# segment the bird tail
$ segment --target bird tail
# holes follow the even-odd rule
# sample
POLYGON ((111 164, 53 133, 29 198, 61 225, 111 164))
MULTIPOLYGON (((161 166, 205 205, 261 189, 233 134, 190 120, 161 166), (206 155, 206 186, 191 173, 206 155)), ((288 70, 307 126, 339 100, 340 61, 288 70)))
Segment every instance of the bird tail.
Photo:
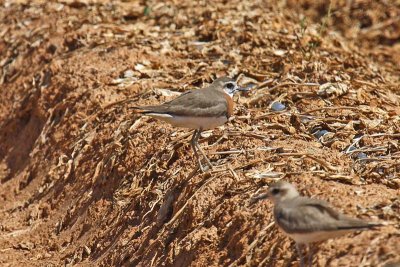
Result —
POLYGON ((141 107, 134 107, 130 108, 133 109, 133 113, 139 114, 152 116, 157 117, 171 117, 165 109, 165 107, 161 106, 145 106, 141 107))
POLYGON ((344 225, 339 227, 340 230, 355 230, 359 229, 360 230, 373 229, 384 226, 388 225, 387 223, 383 222, 366 222, 360 221, 356 220, 358 221, 354 221, 348 225, 344 225))
POLYGON ((133 113, 141 114, 145 114, 147 111, 145 108, 141 107, 131 107, 131 108, 133 111, 133 113))
POLYGON ((391 225, 393 224, 394 225, 393 223, 385 221, 381 221, 383 222, 368 222, 368 228, 374 228, 386 226, 391 225))
POLYGON ((144 106, 146 107, 132 107, 133 113, 139 114, 143 114, 144 115, 149 113, 153 113, 156 112, 153 108, 152 106, 147 106, 149 107, 144 106))

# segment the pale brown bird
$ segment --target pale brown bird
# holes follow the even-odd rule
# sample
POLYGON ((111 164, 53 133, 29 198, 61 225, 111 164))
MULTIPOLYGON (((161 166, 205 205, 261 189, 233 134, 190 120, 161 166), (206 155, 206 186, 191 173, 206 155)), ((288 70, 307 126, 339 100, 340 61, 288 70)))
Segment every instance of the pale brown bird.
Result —
MULTIPOLYGON (((274 206, 273 213, 275 222, 283 233, 293 239, 296 243, 296 248, 299 254, 300 260, 300 265, 304 267, 304 260, 301 248, 304 244, 307 248, 310 243, 324 241, 328 239, 338 237, 354 231, 364 230, 384 225, 382 223, 370 222, 346 216, 334 210, 327 202, 320 200, 301 196, 293 185, 284 181, 279 181, 269 186, 267 193, 261 194, 253 198, 254 200, 268 198, 273 202, 274 206)), ((308 263, 310 267, 312 263, 312 251, 309 251, 308 263)))
POLYGON ((203 130, 214 128, 227 122, 229 118, 233 113, 233 95, 239 91, 247 91, 247 89, 241 88, 237 85, 236 81, 228 77, 222 77, 213 81, 211 85, 203 89, 197 90, 189 90, 173 100, 160 105, 139 107, 133 107, 136 113, 139 113, 159 119, 169 123, 174 126, 187 128, 195 130, 191 140, 191 145, 201 170, 205 171, 200 159, 197 151, 200 151, 210 168, 213 168, 211 163, 199 145, 198 140, 203 130))

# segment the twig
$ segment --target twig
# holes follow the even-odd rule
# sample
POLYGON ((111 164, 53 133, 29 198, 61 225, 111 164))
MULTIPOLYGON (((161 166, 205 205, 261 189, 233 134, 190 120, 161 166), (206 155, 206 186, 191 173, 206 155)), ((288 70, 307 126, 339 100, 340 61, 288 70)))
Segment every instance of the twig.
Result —
POLYGON ((387 149, 387 147, 383 146, 379 146, 381 147, 371 147, 373 148, 365 147, 357 149, 355 149, 349 152, 349 154, 353 154, 359 152, 371 152, 386 151, 387 149))
MULTIPOLYGON (((329 107, 324 107, 320 108, 307 111, 306 111, 301 115, 305 115, 306 114, 315 112, 325 110, 333 110, 342 109, 355 110, 360 111, 360 108, 358 107, 339 106, 331 106, 329 107)), ((371 110, 370 112, 372 112, 371 110)))
POLYGON ((226 135, 225 133, 221 135, 217 140, 217 141, 207 147, 211 147, 214 146, 218 144, 225 138, 227 138, 227 133, 226 135))
POLYGON ((386 28, 392 24, 394 24, 400 21, 400 17, 395 17, 393 18, 392 18, 382 22, 376 24, 371 27, 363 29, 361 31, 362 34, 368 34, 370 32, 379 30, 383 28, 386 28))
POLYGON ((366 136, 373 137, 380 137, 384 136, 387 137, 385 136, 392 137, 400 137, 400 133, 391 134, 387 133, 378 133, 376 134, 368 135, 366 136))
MULTIPOLYGON (((303 83, 287 82, 283 82, 285 83, 281 83, 270 88, 263 89, 258 91, 255 97, 249 100, 251 101, 247 102, 252 105, 252 104, 256 103, 265 96, 264 92, 267 91, 272 91, 280 87, 289 86, 320 86, 320 84, 316 83, 303 83)), ((259 84, 258 89, 260 89, 260 85, 259 84)))
POLYGON ((377 85, 370 82, 360 80, 354 79, 353 82, 361 84, 370 86, 371 87, 376 88, 377 86, 377 85))
POLYGON ((275 151, 279 149, 283 149, 280 147, 256 147, 258 148, 246 149, 239 149, 223 151, 212 152, 208 154, 213 155, 223 155, 236 154, 240 154, 248 152, 259 151, 275 151))
POLYGON ((236 154, 240 154, 244 152, 243 150, 230 150, 228 151, 220 151, 208 153, 210 155, 225 155, 236 154))
POLYGON ((197 192, 198 192, 201 190, 212 181, 219 176, 213 176, 209 179, 193 193, 185 203, 175 214, 171 220, 165 224, 165 227, 167 227, 171 225, 176 221, 179 216, 183 211, 191 200, 196 196, 197 192))
POLYGON ((346 182, 351 182, 354 178, 355 177, 345 175, 337 174, 323 174, 321 175, 322 179, 327 180, 336 180, 346 182))
POLYGON ((228 165, 228 169, 231 174, 237 182, 240 180, 239 176, 237 174, 234 170, 230 165, 228 165))
POLYGON ((349 146, 345 152, 347 154, 351 153, 352 151, 349 150, 352 148, 360 142, 363 137, 363 136, 358 137, 360 138, 356 138, 354 142, 349 146))
POLYGON ((269 85, 271 85, 274 80, 273 79, 269 79, 269 80, 263 82, 256 87, 256 89, 261 89, 269 85))
MULTIPOLYGON (((247 258, 247 254, 255 248, 260 239, 263 239, 266 235, 267 234, 266 232, 275 225, 275 223, 274 221, 270 223, 260 231, 259 235, 257 235, 256 239, 249 245, 244 255, 247 258)), ((231 266, 239 259, 238 258, 235 262, 230 265, 231 266)), ((248 259, 246 259, 246 262, 247 262, 250 260, 248 259)))
POLYGON ((268 265, 266 263, 267 261, 273 259, 273 253, 274 251, 277 246, 281 246, 280 242, 276 242, 269 248, 269 252, 267 256, 260 262, 259 266, 273 266, 275 266, 270 264, 268 265))
POLYGON ((263 140, 267 139, 269 134, 268 133, 264 134, 266 135, 255 132, 246 132, 236 131, 232 131, 227 133, 229 137, 230 136, 245 136, 254 138, 263 140))
POLYGON ((332 166, 328 163, 323 161, 323 160, 318 159, 313 156, 309 154, 306 154, 305 156, 317 162, 328 169, 328 170, 333 171, 337 171, 338 169, 332 166))
POLYGON ((143 91, 145 92, 140 92, 137 94, 127 99, 122 100, 111 103, 108 104, 100 108, 104 109, 102 110, 108 109, 116 105, 119 105, 135 101, 139 98, 146 95, 147 94, 149 94, 149 91, 143 91))
POLYGON ((286 111, 271 111, 273 112, 268 112, 254 118, 253 119, 253 120, 257 120, 265 118, 271 115, 278 115, 276 114, 282 115, 286 115, 291 116, 292 114, 290 112, 286 111))
POLYGON ((387 156, 389 157, 384 157, 364 158, 356 160, 358 161, 370 161, 368 162, 377 161, 385 161, 390 162, 388 161, 396 159, 400 158, 400 157, 393 157, 387 156))
POLYGON ((376 246, 376 242, 377 243, 384 237, 382 236, 377 236, 376 238, 369 242, 369 246, 368 247, 365 251, 365 253, 361 261, 360 266, 369 266, 371 265, 366 263, 368 254, 375 250, 376 246))
POLYGON ((330 165, 329 163, 325 162, 322 160, 315 158, 315 156, 305 153, 281 153, 277 155, 284 156, 304 156, 309 158, 315 161, 324 167, 331 171, 337 171, 338 169, 330 165))
POLYGON ((250 162, 244 164, 238 167, 235 167, 234 170, 237 170, 242 169, 246 167, 254 165, 258 163, 263 162, 263 160, 257 159, 259 160, 254 160, 250 162))

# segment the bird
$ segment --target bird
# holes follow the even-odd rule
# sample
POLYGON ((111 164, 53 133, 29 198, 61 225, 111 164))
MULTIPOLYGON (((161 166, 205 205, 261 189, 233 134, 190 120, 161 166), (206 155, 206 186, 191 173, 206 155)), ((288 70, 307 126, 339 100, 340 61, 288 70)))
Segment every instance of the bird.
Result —
POLYGON ((300 260, 300 266, 304 266, 304 258, 301 250, 303 246, 309 247, 308 264, 311 267, 313 254, 310 248, 311 243, 321 242, 331 238, 334 238, 356 231, 369 229, 385 225, 378 222, 370 222, 355 218, 352 218, 337 211, 326 202, 322 200, 301 196, 295 187, 288 182, 281 180, 270 185, 266 193, 253 197, 252 201, 268 198, 274 203, 273 214, 275 222, 283 233, 295 241, 300 260))
POLYGON ((174 126, 179 127, 194 129, 191 141, 191 146, 201 171, 206 171, 200 160, 198 150, 206 161, 211 170, 213 166, 208 158, 198 143, 202 131, 214 128, 222 125, 227 122, 229 118, 233 115, 233 109, 234 105, 233 98, 234 94, 239 91, 248 91, 248 89, 239 87, 234 79, 225 76, 216 79, 208 87, 201 89, 187 91, 176 98, 160 105, 148 106, 137 106, 133 107, 134 112, 153 117, 166 122, 174 126))

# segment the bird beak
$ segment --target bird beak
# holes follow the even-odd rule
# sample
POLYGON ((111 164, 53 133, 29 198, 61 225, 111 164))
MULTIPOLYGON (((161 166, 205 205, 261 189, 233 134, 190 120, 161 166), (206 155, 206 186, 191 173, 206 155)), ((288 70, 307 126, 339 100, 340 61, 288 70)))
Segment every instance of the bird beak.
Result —
POLYGON ((246 92, 250 91, 250 88, 237 87, 237 89, 235 90, 239 91, 246 92))
POLYGON ((267 193, 262 193, 254 196, 252 197, 251 198, 251 203, 254 203, 260 200, 264 199, 269 198, 269 194, 266 192, 267 193))

